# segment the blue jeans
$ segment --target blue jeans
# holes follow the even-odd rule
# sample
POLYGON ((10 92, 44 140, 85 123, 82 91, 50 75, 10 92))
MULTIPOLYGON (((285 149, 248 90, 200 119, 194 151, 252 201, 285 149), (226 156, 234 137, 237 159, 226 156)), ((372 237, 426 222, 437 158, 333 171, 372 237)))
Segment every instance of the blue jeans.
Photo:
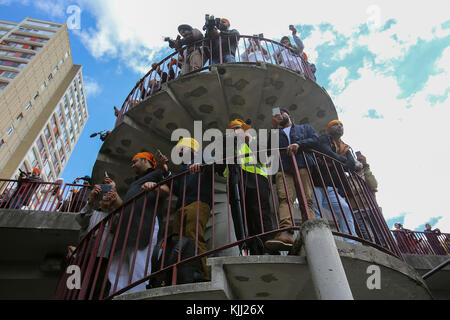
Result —
MULTIPOLYGON (((334 213, 339 223, 341 232, 355 236, 358 236, 355 230, 353 217, 350 209, 345 199, 340 196, 340 195, 335 193, 333 187, 327 187, 327 193, 334 213), (339 203, 340 202, 349 226, 351 231, 349 232, 340 208, 339 203)), ((325 208, 331 211, 330 207, 325 194, 325 190, 320 187, 315 187, 316 194, 321 208, 325 208)), ((315 198, 313 195, 314 209, 317 218, 320 218, 320 212, 315 198)), ((359 243, 355 241, 350 239, 344 238, 344 241, 354 243, 359 243)))
MULTIPOLYGON (((230 54, 226 54, 222 56, 223 63, 234 63, 235 61, 235 56, 230 54)), ((219 57, 212 59, 212 64, 220 64, 220 57, 219 57)))

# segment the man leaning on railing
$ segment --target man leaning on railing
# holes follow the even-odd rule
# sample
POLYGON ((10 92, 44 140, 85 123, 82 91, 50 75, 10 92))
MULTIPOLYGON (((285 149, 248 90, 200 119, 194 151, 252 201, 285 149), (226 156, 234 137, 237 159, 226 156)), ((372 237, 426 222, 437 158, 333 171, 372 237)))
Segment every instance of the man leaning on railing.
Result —
MULTIPOLYGON (((280 155, 283 168, 276 175, 276 186, 279 202, 279 210, 280 228, 294 227, 293 214, 293 205, 297 195, 291 157, 294 153, 299 170, 301 182, 303 186, 307 203, 303 205, 308 207, 311 215, 314 211, 312 195, 313 191, 303 154, 299 149, 301 147, 314 149, 318 149, 318 136, 315 130, 309 124, 298 125, 294 124, 288 109, 279 108, 275 108, 272 115, 272 125, 274 129, 279 129, 279 145, 280 149, 287 148, 287 151, 282 150, 280 155)), ((293 230, 289 230, 278 233, 275 238, 266 242, 266 246, 273 250, 288 251, 292 248, 294 241, 293 230)), ((311 154, 305 153, 306 160, 311 168, 315 166, 315 162, 311 154)), ((303 200, 299 198, 299 203, 303 200)))
MULTIPOLYGON (((189 171, 189 174, 184 175, 174 180, 173 190, 178 199, 176 205, 176 210, 173 222, 173 234, 179 236, 187 237, 197 244, 199 254, 207 252, 207 244, 205 238, 205 234, 206 226, 211 215, 212 197, 212 188, 213 166, 208 166, 202 167, 205 163, 203 158, 201 163, 195 163, 199 150, 199 144, 194 138, 182 138, 177 144, 176 149, 180 157, 186 159, 183 163, 183 171, 189 171), (180 220, 183 214, 183 222, 180 220)), ((209 270, 206 264, 206 256, 201 259, 203 271, 203 280, 210 280, 209 270)))
MULTIPOLYGON (((156 244, 159 227, 158 218, 154 216, 156 197, 156 190, 157 184, 167 178, 169 174, 165 169, 167 168, 163 163, 163 169, 160 168, 154 158, 153 154, 147 152, 143 152, 135 155, 132 160, 131 167, 137 175, 136 179, 130 185, 123 201, 118 196, 118 204, 126 203, 134 198, 144 191, 147 191, 146 197, 142 196, 137 198, 131 203, 125 206, 121 214, 122 221, 119 230, 117 230, 120 216, 116 216, 113 222, 112 232, 118 232, 116 245, 109 272, 109 278, 112 286, 111 290, 116 292, 128 286, 133 260, 135 259, 134 269, 132 275, 131 284, 145 277, 146 262, 151 255, 156 244), (136 256, 133 254, 137 245, 136 256), (116 281, 118 286, 114 289, 116 281), (121 255, 123 255, 123 259, 121 262, 121 255), (145 216, 141 219, 142 213, 145 216), (139 244, 137 242, 139 236, 139 244)), ((170 192, 167 185, 163 185, 159 187, 160 197, 167 196, 170 192)), ((145 290, 147 286, 143 283, 127 291, 130 293, 145 290)), ((148 270, 152 270, 150 260, 148 270)))
MULTIPOLYGON (((334 167, 334 165, 328 161, 321 163, 322 175, 325 185, 323 186, 320 178, 316 177, 314 180, 316 193, 318 198, 318 205, 314 197, 315 206, 320 205, 330 210, 330 205, 327 199, 328 197, 334 213, 338 217, 341 232, 357 236, 354 224, 352 213, 348 204, 342 194, 350 190, 344 170, 337 164, 337 173, 334 167), (328 173, 330 170, 331 176, 328 173)), ((321 152, 343 163, 352 170, 356 171, 362 168, 362 164, 355 161, 350 149, 350 146, 344 143, 341 138, 344 132, 344 127, 342 122, 338 120, 332 120, 327 127, 327 133, 319 137, 320 149, 321 152)), ((344 241, 355 243, 355 241, 350 239, 344 239, 344 241)), ((316 209, 316 215, 320 214, 316 209)))

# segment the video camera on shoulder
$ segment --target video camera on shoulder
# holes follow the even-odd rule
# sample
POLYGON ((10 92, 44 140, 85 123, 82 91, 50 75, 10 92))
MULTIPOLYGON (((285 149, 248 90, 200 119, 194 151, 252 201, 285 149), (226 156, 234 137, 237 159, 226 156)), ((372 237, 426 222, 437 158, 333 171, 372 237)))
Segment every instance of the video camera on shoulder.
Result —
POLYGON ((220 24, 221 20, 220 18, 215 18, 214 15, 205 14, 205 25, 203 26, 203 30, 206 31, 211 31, 216 28, 219 29, 220 24))
POLYGON ((174 40, 169 37, 165 37, 164 40, 165 41, 169 43, 169 47, 173 49, 177 49, 179 45, 178 44, 181 39, 181 37, 179 34, 176 39, 177 40, 174 40))

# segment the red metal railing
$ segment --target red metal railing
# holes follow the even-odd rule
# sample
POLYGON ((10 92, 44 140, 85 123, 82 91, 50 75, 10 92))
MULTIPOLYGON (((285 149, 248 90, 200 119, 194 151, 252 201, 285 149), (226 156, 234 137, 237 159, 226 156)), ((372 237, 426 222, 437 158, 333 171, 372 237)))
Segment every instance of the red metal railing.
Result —
POLYGON ((48 182, 36 181, 28 179, 20 180, 14 180, 0 179, 0 209, 34 210, 38 211, 57 212, 79 212, 86 203, 87 196, 89 195, 90 189, 90 185, 68 184, 63 184, 55 182, 48 182))
POLYGON ((401 253, 406 254, 433 255, 450 255, 450 234, 446 233, 422 232, 407 230, 393 230, 392 232, 397 242, 400 249, 401 253))
POLYGON ((316 79, 308 63, 299 56, 293 53, 289 48, 278 42, 268 39, 251 36, 240 35, 242 36, 221 36, 218 40, 220 44, 226 39, 227 48, 221 48, 218 57, 215 52, 213 40, 207 39, 202 40, 183 48, 179 51, 174 52, 160 62, 153 68, 141 79, 136 84, 125 100, 118 115, 115 127, 119 123, 125 113, 146 98, 161 89, 163 83, 170 81, 182 76, 181 71, 184 62, 179 62, 179 56, 183 54, 184 50, 199 50, 202 62, 202 66, 196 69, 191 68, 183 75, 209 70, 212 65, 224 63, 224 57, 222 52, 232 52, 231 48, 235 42, 237 45, 233 63, 252 64, 265 63, 269 63, 283 67, 297 72, 301 72, 311 79, 315 81, 316 79))
MULTIPOLYGON (((171 285, 178 284, 178 273, 188 264, 232 247, 238 247, 241 254, 254 254, 252 245, 281 231, 298 231, 301 222, 316 217, 328 218, 335 236, 371 246, 402 259, 400 250, 389 229, 373 196, 363 179, 340 163, 321 153, 309 150, 297 153, 305 160, 306 168, 299 168, 293 154, 289 160, 292 166, 288 171, 280 157, 280 170, 276 190, 273 185, 271 176, 258 178, 256 173, 248 173, 240 166, 234 167, 235 176, 228 174, 226 180, 226 199, 227 229, 225 233, 229 239, 218 239, 216 227, 215 192, 211 192, 211 206, 206 209, 212 224, 207 250, 200 248, 205 241, 202 230, 207 223, 203 220, 205 209, 200 207, 202 184, 215 191, 215 176, 202 180, 200 175, 192 177, 189 172, 184 172, 158 184, 167 186, 169 193, 164 195, 162 189, 142 193, 123 204, 93 228, 78 246, 67 262, 67 266, 77 266, 81 272, 80 288, 69 289, 67 283, 73 280, 71 272, 63 272, 56 291, 56 299, 110 299, 122 293, 145 290, 147 281, 168 273, 171 285), (288 201, 290 226, 280 225, 280 211, 276 200, 283 189, 289 198, 289 181, 293 177, 296 190, 292 197, 299 199, 301 215, 297 215, 293 198, 288 201), (174 252, 168 249, 171 236, 174 232, 180 236, 174 240, 181 248, 184 233, 194 242, 195 248, 192 256, 182 257, 181 251, 176 252, 176 261, 167 262, 174 252), (237 194, 240 198, 240 205, 234 206, 241 208, 243 237, 238 235, 233 207, 237 194), (308 208, 306 182, 313 186, 311 196, 314 201, 314 213, 308 208), (179 218, 174 217, 173 203, 177 191, 181 206, 177 213, 179 218), (197 182, 196 187, 180 188, 178 184, 188 180, 197 182), (253 175, 257 184, 252 189, 244 183, 253 175), (151 257, 154 249, 161 259, 157 265, 151 257), (186 206, 189 195, 195 200, 193 209, 186 206), (274 223, 269 228, 266 220, 268 213, 274 223), (158 241, 163 240, 164 246, 153 248, 158 241), (171 218, 180 225, 175 231, 171 218), (263 204, 266 200, 270 202, 272 210, 263 204), (196 232, 188 234, 188 227, 196 232), (240 177, 239 182, 234 181, 236 176, 240 177), (315 161, 306 161, 312 157, 315 161), (233 190, 239 191, 233 195, 233 190)), ((202 166, 203 174, 208 170, 221 174, 225 169, 231 173, 232 165, 209 164, 202 166)), ((287 150, 273 150, 281 155, 287 150)))

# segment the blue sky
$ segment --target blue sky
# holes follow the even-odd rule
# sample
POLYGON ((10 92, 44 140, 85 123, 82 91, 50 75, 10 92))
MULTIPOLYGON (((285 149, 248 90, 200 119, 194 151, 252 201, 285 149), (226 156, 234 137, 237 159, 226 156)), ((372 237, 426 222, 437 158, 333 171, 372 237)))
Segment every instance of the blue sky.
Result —
MULTIPOLYGON (((296 25, 305 44, 305 51, 317 67, 317 81, 330 93, 345 127, 344 140, 366 156, 379 183, 378 201, 390 227, 395 221, 403 222, 408 229, 423 230, 425 223, 429 222, 450 233, 450 219, 446 202, 446 185, 450 178, 448 170, 438 164, 449 162, 450 152, 446 129, 450 113, 450 7, 447 1, 414 2, 408 1, 316 1, 307 5, 290 1, 280 0, 275 7, 269 3, 261 6, 262 1, 229 1, 217 4, 210 1, 197 1, 195 8, 182 10, 156 10, 154 2, 137 0, 120 1, 116 0, 89 1, 85 0, 0 0, 0 19, 19 22, 26 16, 63 23, 70 17, 66 10, 71 4, 81 8, 80 30, 69 30, 74 63, 82 64, 90 118, 63 174, 64 181, 71 181, 77 176, 90 174, 101 144, 99 138, 89 139, 90 133, 112 128, 114 124, 113 105, 119 107, 138 79, 148 70, 152 62, 157 62, 170 52, 161 38, 176 35, 176 25, 187 22, 199 28, 202 26, 205 12, 228 18, 234 28, 247 35, 264 33, 265 37, 277 40, 288 33, 288 24, 296 25)), ((182 1, 171 1, 171 8, 184 5, 182 1)))

